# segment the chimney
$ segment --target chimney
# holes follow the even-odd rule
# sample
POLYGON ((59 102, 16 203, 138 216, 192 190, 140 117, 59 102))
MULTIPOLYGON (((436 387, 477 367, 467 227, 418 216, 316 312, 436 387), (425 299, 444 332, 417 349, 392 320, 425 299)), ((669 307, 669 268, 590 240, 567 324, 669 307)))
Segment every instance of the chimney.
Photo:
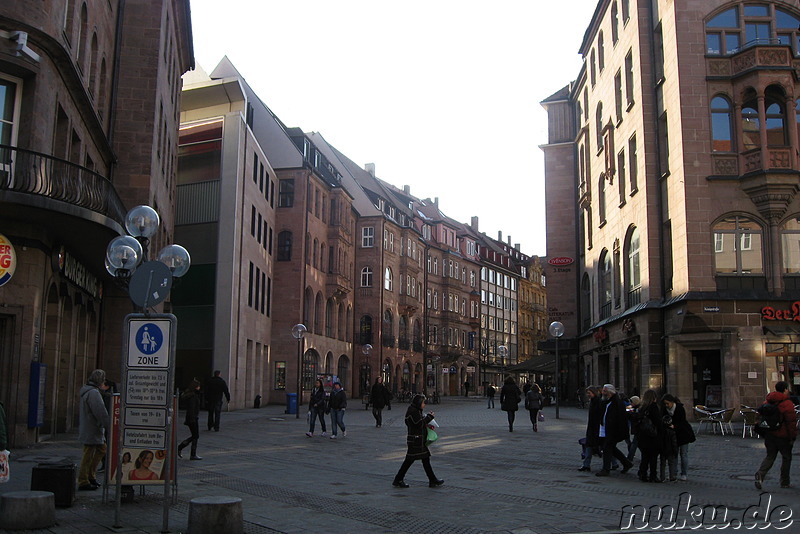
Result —
POLYGON ((470 226, 475 232, 479 232, 479 218, 476 216, 472 216, 470 226))
POLYGON ((375 165, 374 163, 366 163, 364 167, 365 171, 369 173, 373 178, 376 176, 376 172, 375 165))
POLYGON ((434 200, 434 204, 438 209, 438 204, 439 200, 438 197, 435 197, 434 200))
POLYGON ((509 246, 511 246, 511 242, 512 240, 511 235, 508 235, 507 238, 507 242, 509 246))
POLYGON ((498 231, 498 236, 497 240, 501 242, 503 242, 503 236, 502 231, 498 231))
POLYGON ((520 243, 515 243, 514 248, 519 251, 520 249, 520 243))
POLYGON ((403 188, 403 190, 406 195, 410 195, 410 186, 408 185, 404 185, 403 188))

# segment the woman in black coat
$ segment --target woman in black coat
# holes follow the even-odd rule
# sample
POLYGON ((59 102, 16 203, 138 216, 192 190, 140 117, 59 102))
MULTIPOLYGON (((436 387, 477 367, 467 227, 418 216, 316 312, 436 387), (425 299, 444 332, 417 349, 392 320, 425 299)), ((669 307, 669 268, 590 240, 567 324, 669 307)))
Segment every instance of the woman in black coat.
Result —
POLYGON ((593 453, 601 447, 599 435, 599 430, 603 413, 601 404, 599 387, 595 386, 590 386, 585 389, 588 402, 588 417, 585 438, 585 442, 583 446, 583 463, 579 471, 591 471, 591 461, 593 453))
POLYGON ((404 461, 395 477, 392 485, 401 488, 408 488, 409 486, 404 480, 404 476, 415 460, 420 459, 429 481, 429 487, 436 487, 442 485, 445 481, 436 477, 430 464, 430 452, 425 442, 427 435, 427 424, 434 419, 433 411, 423 416, 423 411, 426 405, 426 396, 417 393, 413 398, 405 416, 405 423, 408 429, 407 440, 408 449, 404 461))
POLYGON ((518 405, 521 399, 522 393, 512 377, 507 377, 501 390, 500 399, 501 409, 507 413, 509 428, 509 432, 513 432, 513 426, 515 418, 515 414, 518 409, 518 405))
POLYGON ((660 453, 663 436, 663 427, 662 416, 657 401, 657 396, 654 390, 650 389, 643 393, 636 430, 638 445, 642 457, 638 473, 639 479, 645 482, 660 482, 657 472, 658 457, 660 453), (645 418, 650 419, 656 435, 650 435, 645 431, 647 427, 640 421, 645 418))
POLYGON ((670 394, 664 394, 661 399, 663 406, 663 413, 671 415, 676 435, 680 458, 680 474, 679 479, 683 481, 687 481, 689 457, 688 451, 689 444, 694 442, 696 438, 694 431, 690 423, 688 422, 685 409, 682 403, 674 396, 670 394))
POLYGON ((376 427, 382 427, 382 411, 385 406, 390 406, 390 393, 387 387, 384 385, 382 376, 378 376, 375 380, 375 382, 371 389, 370 394, 369 401, 372 406, 372 413, 376 423, 376 427))
POLYGON ((323 438, 327 435, 325 417, 325 412, 327 407, 326 394, 322 381, 317 379, 310 395, 309 404, 309 422, 310 426, 309 431, 305 434, 309 437, 313 437, 314 434, 315 424, 318 417, 321 424, 323 438))
POLYGON ((203 460, 197 454, 197 446, 199 438, 199 430, 198 421, 201 403, 200 400, 200 391, 201 383, 195 378, 189 387, 181 396, 184 400, 186 404, 186 412, 184 424, 188 426, 192 436, 187 438, 178 445, 178 457, 182 458, 182 450, 187 446, 191 445, 191 460, 203 460))

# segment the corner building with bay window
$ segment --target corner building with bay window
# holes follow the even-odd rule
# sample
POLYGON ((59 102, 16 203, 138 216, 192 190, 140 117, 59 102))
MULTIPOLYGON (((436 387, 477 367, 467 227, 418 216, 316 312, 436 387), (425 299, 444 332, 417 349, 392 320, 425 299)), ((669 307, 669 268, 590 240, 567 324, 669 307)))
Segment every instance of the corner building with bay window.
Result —
POLYGON ((653 387, 676 394, 684 403, 736 409, 740 404, 757 405, 778 379, 789 382, 795 395, 800 391, 800 232, 800 9, 796 3, 704 0, 600 0, 579 47, 585 63, 574 81, 542 102, 549 116, 549 137, 545 152, 549 258, 563 259, 562 266, 547 265, 549 319, 563 321, 572 354, 566 354, 570 384, 614 383, 629 396, 653 387))

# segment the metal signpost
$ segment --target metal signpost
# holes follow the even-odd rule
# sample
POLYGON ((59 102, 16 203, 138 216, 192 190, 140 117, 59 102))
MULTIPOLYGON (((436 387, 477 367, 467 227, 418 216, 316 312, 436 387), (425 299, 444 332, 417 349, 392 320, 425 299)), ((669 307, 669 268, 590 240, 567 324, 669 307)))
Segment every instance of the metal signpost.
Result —
POLYGON ((115 526, 120 525, 120 516, 123 448, 166 451, 162 475, 164 490, 163 517, 163 532, 168 532, 170 495, 170 485, 174 477, 171 472, 173 456, 172 418, 174 378, 177 318, 171 314, 131 314, 125 317, 123 386, 121 395, 120 442, 117 453, 115 526))

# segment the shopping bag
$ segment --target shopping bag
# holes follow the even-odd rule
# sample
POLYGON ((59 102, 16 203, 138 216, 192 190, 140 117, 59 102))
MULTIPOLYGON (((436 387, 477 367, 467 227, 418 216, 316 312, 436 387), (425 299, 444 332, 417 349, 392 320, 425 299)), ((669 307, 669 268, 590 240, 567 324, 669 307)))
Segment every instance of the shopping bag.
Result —
POLYGON ((538 413, 538 421, 540 422, 544 422, 545 418, 544 412, 540 411, 538 413))
POLYGON ((429 445, 437 440, 438 440, 438 435, 431 427, 427 428, 427 434, 425 442, 425 445, 429 445))
POLYGON ((5 483, 9 481, 10 476, 9 457, 10 453, 8 450, 0 451, 0 483, 5 483))

